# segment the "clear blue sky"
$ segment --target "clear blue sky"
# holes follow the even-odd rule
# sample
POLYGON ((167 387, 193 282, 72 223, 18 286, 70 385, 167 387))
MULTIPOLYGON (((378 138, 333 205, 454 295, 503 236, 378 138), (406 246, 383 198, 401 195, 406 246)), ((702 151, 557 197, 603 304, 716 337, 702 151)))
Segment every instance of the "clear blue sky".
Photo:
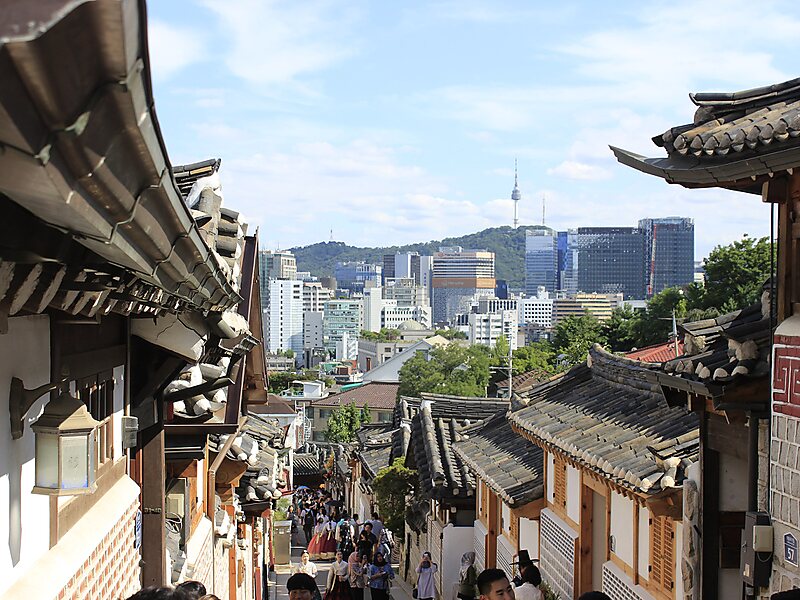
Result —
POLYGON ((522 224, 540 224, 543 194, 547 200, 546 223, 555 228, 610 225, 633 226, 639 218, 679 215, 696 219, 696 257, 743 235, 768 235, 770 213, 758 197, 717 190, 685 190, 617 164, 607 147, 611 144, 654 157, 664 153, 649 140, 669 127, 690 122, 695 111, 686 94, 695 91, 734 91, 790 79, 800 74, 790 64, 800 53, 800 23, 790 2, 759 2, 756 15, 753 2, 517 2, 456 0, 451 2, 211 0, 185 1, 153 0, 148 5, 150 47, 157 112, 174 165, 220 156, 225 204, 241 211, 260 232, 263 247, 291 247, 334 238, 352 245, 383 245, 426 241, 512 223, 513 159, 519 158, 522 224))

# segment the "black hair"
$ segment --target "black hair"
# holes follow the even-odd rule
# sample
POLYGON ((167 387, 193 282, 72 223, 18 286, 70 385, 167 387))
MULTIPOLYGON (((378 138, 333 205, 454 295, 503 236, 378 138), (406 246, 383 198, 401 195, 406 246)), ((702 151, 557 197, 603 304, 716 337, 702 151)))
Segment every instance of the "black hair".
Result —
POLYGON ((170 587, 150 586, 137 592, 128 598, 127 600, 194 600, 181 589, 174 589, 170 587))
POLYGON ((315 580, 309 575, 305 573, 296 573, 289 578, 286 584, 287 591, 298 590, 307 590, 313 593, 318 592, 318 589, 315 580))
POLYGON ((205 586, 200 581, 186 581, 176 586, 176 590, 180 590, 186 594, 190 598, 194 600, 206 595, 207 593, 205 586))
POLYGON ((770 596, 770 600, 800 600, 800 590, 796 589, 780 592, 776 593, 770 596))
POLYGON ((590 591, 583 594, 579 597, 579 600, 612 600, 609 596, 602 592, 598 591, 590 591))
POLYGON ((379 518, 379 514, 377 512, 373 512, 372 515, 373 519, 377 519, 379 518))
POLYGON ((502 579, 509 580, 506 574, 503 570, 495 568, 490 568, 481 572, 477 579, 477 586, 481 595, 487 595, 490 591, 493 583, 502 579))
POLYGON ((529 565, 522 571, 521 575, 523 582, 530 583, 535 586, 539 586, 542 581, 540 570, 534 565, 529 565))

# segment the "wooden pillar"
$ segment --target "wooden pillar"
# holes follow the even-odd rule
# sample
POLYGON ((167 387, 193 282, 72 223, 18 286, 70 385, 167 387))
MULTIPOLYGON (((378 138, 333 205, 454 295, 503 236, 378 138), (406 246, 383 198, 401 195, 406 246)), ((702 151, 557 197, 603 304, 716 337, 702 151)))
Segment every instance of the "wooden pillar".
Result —
POLYGON ((593 590, 592 575, 592 549, 593 527, 593 489, 581 481, 581 507, 580 518, 579 553, 578 594, 593 590))
POLYGON ((142 441, 137 462, 141 465, 142 481, 142 586, 161 586, 167 583, 165 569, 166 555, 165 532, 165 461, 164 457, 165 441, 163 423, 158 423, 142 432, 142 441))
POLYGON ((701 537, 700 575, 701 579, 701 597, 707 600, 718 598, 719 588, 718 576, 719 562, 719 453, 708 448, 708 416, 704 411, 700 416, 700 470, 701 474, 700 497, 701 509, 699 517, 700 521, 701 537))
POLYGON ((488 505, 488 530, 486 544, 486 568, 496 568, 497 564, 497 538, 500 533, 500 525, 499 520, 500 505, 497 495, 486 485, 485 490, 488 495, 489 500, 488 505))

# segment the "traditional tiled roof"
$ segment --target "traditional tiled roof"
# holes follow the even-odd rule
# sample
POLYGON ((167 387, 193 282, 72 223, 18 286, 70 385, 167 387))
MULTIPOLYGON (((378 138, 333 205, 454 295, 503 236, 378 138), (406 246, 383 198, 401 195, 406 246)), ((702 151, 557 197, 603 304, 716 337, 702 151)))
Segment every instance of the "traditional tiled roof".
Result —
POLYGON ((293 459, 294 476, 299 476, 320 475, 324 469, 324 462, 317 453, 295 453, 293 459))
POLYGON ((654 143, 667 151, 667 158, 648 158, 614 147, 613 151, 620 162, 642 171, 688 187, 722 186, 754 193, 761 193, 761 183, 753 180, 760 176, 768 176, 800 165, 800 79, 794 79, 783 83, 734 93, 697 93, 689 96, 697 107, 692 124, 674 127, 663 134, 653 138, 654 143))
MULTIPOLYGON (((643 362, 654 363, 664 363, 676 357, 676 346, 675 342, 664 342, 666 343, 657 344, 634 350, 625 354, 625 357, 643 362)), ((680 356, 684 353, 684 344, 682 340, 678 340, 677 345, 677 355, 680 356)))
POLYGON ((429 403, 425 403, 412 421, 410 450, 413 454, 413 463, 418 472, 421 490, 424 495, 439 499, 472 496, 475 489, 475 478, 461 459, 453 453, 453 443, 459 430, 465 425, 454 418, 433 417, 432 407, 429 403))
POLYGON ((500 412, 487 420, 462 431, 460 435, 460 440, 454 443, 454 451, 477 475, 483 481, 508 504, 513 507, 522 506, 543 497, 543 449, 513 431, 505 412, 500 412))
POLYGON ((281 397, 274 394, 268 394, 268 400, 266 404, 256 404, 248 403, 248 411, 259 414, 282 415, 292 415, 296 414, 295 409, 281 397))
MULTIPOLYGON (((658 383, 665 387, 685 390, 697 394, 724 400, 727 391, 740 382, 768 378, 770 371, 769 365, 770 351, 770 319, 768 313, 759 303, 750 307, 715 318, 680 325, 685 333, 686 354, 663 364, 663 372, 657 378, 658 383)), ((768 397, 753 399, 766 403, 768 397)))
MULTIPOLYGON (((512 379, 512 391, 516 393, 521 392, 530 388, 537 384, 550 378, 551 375, 545 371, 537 370, 533 370, 514 376, 512 379)), ((508 390, 508 379, 504 379, 497 383, 497 388, 508 390)))
POLYGON ((698 458, 699 425, 697 416, 682 407, 673 408, 668 405, 657 384, 648 380, 647 374, 652 369, 608 353, 597 345, 590 350, 588 363, 574 367, 561 377, 522 394, 529 404, 509 413, 509 421, 524 435, 537 443, 553 447, 576 462, 635 492, 651 494, 681 485, 687 466, 698 458))
POLYGON ((468 420, 473 422, 484 419, 509 406, 509 399, 475 397, 463 397, 448 395, 422 393, 420 398, 402 396, 395 407, 394 419, 396 424, 400 423, 403 419, 411 420, 420 410, 421 402, 426 401, 431 404, 433 418, 454 418, 460 420, 468 420))
POLYGON ((312 402, 313 406, 337 406, 348 405, 354 402, 359 407, 367 406, 371 408, 382 410, 391 410, 395 406, 399 384, 394 383, 371 382, 358 387, 336 394, 332 394, 324 398, 312 402))

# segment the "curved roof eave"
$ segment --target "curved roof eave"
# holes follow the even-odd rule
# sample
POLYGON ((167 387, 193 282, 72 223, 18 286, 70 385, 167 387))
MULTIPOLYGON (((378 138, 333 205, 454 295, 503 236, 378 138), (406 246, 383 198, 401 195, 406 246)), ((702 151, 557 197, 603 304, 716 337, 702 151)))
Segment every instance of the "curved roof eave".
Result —
POLYGON ((203 311, 217 311, 233 307, 241 301, 214 254, 205 243, 172 177, 168 156, 155 112, 151 86, 144 0, 65 1, 33 3, 15 0, 4 10, 5 24, 0 30, 0 142, 0 191, 42 220, 62 230, 112 264, 117 265, 203 311))

